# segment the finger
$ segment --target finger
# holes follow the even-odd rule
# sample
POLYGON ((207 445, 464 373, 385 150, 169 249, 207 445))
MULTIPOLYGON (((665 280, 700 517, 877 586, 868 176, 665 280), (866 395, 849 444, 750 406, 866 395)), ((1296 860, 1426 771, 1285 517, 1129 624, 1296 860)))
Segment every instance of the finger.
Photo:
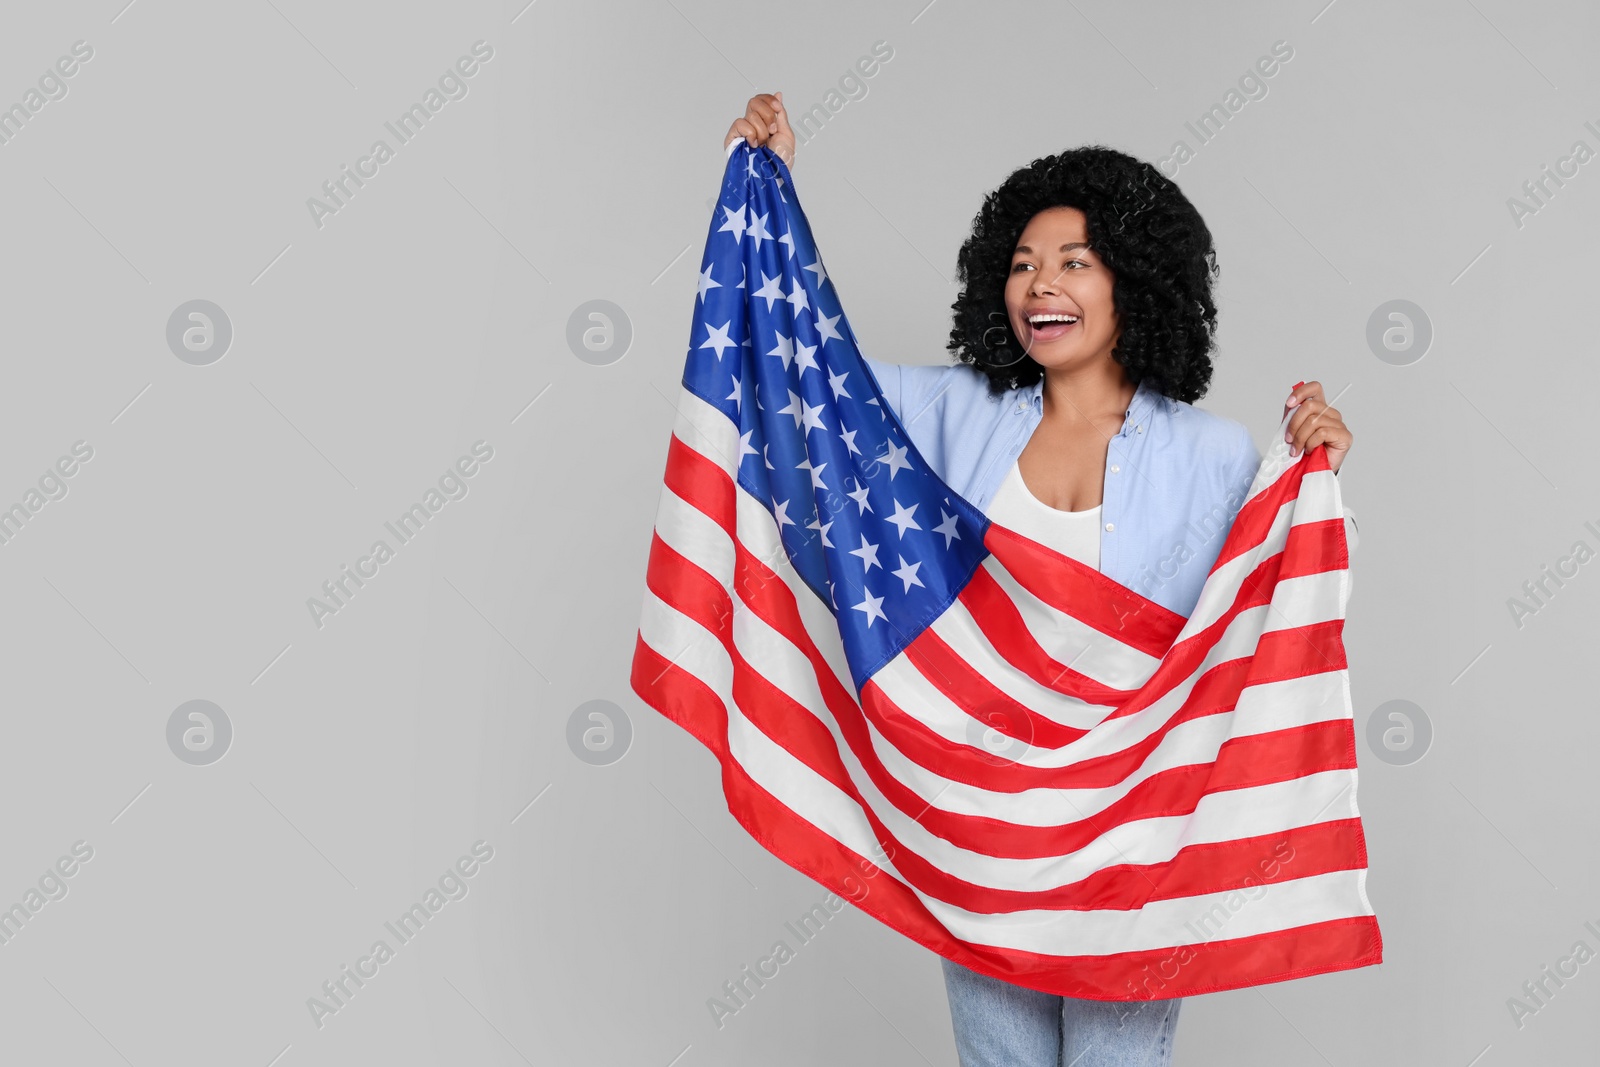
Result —
POLYGON ((764 131, 769 133, 774 132, 776 114, 768 98, 757 97, 750 100, 747 117, 764 131))
POLYGON ((1349 448, 1351 439, 1349 435, 1331 427, 1320 427, 1312 432, 1296 452, 1307 452, 1321 444, 1326 446, 1330 452, 1342 452, 1349 448))
POLYGON ((1290 417, 1289 430, 1291 434, 1302 428, 1331 423, 1342 425, 1342 417, 1338 409, 1331 407, 1319 396, 1311 396, 1297 406, 1294 415, 1290 417))
POLYGON ((1285 403, 1286 411, 1299 405, 1312 396, 1322 396, 1322 390, 1321 383, 1316 381, 1307 382, 1303 381, 1296 384, 1291 390, 1288 398, 1285 403))
POLYGON ((1293 444, 1296 438, 1303 437, 1307 431, 1308 422, 1313 424, 1319 412, 1325 409, 1325 405, 1317 397, 1310 397, 1301 400, 1292 410, 1286 430, 1286 442, 1293 444))
POLYGON ((736 120, 735 126, 744 137, 752 148, 763 144, 767 136, 763 128, 759 128, 747 119, 743 118, 736 120))
POLYGON ((733 127, 752 149, 762 142, 762 131, 758 130, 750 122, 749 118, 734 118, 733 127))
POLYGON ((783 107, 780 99, 775 106, 776 120, 779 135, 792 139, 794 135, 788 121, 786 109, 783 107))
POLYGON ((1306 384, 1303 380, 1291 386, 1288 396, 1284 402, 1283 412, 1280 416, 1280 421, 1286 418, 1293 409, 1299 402, 1296 396, 1296 391, 1306 384))
POLYGON ((1325 440, 1331 435, 1336 440, 1341 440, 1350 436, 1348 428, 1337 418, 1308 419, 1292 436, 1291 451, 1304 451, 1314 446, 1313 441, 1319 438, 1325 440))

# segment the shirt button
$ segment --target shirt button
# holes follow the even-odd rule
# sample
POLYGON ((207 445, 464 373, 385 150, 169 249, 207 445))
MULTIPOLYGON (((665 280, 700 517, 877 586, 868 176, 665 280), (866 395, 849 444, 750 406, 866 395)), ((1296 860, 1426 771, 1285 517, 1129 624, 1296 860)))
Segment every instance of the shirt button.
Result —
POLYGON ((1142 424, 1136 426, 1136 431, 1140 433, 1142 433, 1142 424))
POLYGON ((1120 466, 1113 464, 1111 468, 1111 473, 1115 474, 1120 472, 1120 466))
POLYGON ((1105 524, 1105 530, 1108 532, 1114 532, 1115 528, 1115 524, 1109 522, 1105 524))

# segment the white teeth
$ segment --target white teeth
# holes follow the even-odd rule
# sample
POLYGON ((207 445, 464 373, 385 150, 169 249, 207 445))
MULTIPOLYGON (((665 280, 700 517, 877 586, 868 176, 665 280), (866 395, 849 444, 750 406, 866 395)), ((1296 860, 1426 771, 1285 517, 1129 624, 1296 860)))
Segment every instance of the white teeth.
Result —
POLYGON ((1078 317, 1064 314, 1050 313, 1030 316, 1028 321, 1032 324, 1038 324, 1044 322, 1061 322, 1074 323, 1078 321, 1078 317))

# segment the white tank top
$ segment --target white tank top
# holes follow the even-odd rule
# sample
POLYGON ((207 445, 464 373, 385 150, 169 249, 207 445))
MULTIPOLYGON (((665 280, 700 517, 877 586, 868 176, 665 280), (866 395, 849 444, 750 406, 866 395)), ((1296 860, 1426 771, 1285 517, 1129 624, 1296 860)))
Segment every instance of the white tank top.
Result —
POLYGON ((1101 504, 1084 511, 1068 512, 1051 507, 1033 495, 1022 478, 1019 467, 1014 462, 985 512, 992 521, 1077 560, 1099 571, 1101 504))

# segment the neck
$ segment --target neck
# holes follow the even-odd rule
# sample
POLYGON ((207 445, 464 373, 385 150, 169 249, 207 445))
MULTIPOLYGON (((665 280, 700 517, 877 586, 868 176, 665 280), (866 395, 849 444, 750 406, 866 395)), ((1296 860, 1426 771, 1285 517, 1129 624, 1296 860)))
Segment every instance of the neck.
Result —
POLYGON ((1067 368, 1046 368, 1042 397, 1045 417, 1066 425, 1115 420, 1119 426, 1137 390, 1120 363, 1108 357, 1085 365, 1067 368))

